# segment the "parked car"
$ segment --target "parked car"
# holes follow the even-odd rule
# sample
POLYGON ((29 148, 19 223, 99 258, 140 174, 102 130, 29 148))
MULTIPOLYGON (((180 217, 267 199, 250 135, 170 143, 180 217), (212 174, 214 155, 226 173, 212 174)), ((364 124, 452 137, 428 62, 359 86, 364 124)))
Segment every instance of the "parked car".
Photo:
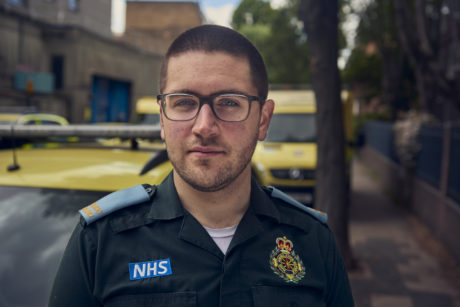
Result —
POLYGON ((1 242, 0 265, 0 306, 16 306, 31 307, 46 305, 59 262, 71 233, 79 219, 78 209, 92 203, 112 191, 143 183, 159 184, 172 169, 170 162, 165 159, 164 150, 151 148, 133 150, 129 148, 103 146, 96 142, 83 144, 79 143, 62 144, 56 148, 17 148, 15 158, 12 149, 0 150, 0 238, 1 242), (13 163, 17 164, 18 168, 8 168, 13 163), (145 170, 146 163, 151 165, 145 170))
POLYGON ((35 125, 67 125, 69 124, 66 118, 55 114, 45 113, 30 113, 26 114, 16 113, 0 113, 0 124, 12 124, 35 125))
MULTIPOLYGON (((316 104, 313 91, 307 90, 295 90, 291 91, 269 91, 269 97, 275 101, 275 108, 266 140, 258 143, 252 160, 253 172, 260 184, 268 186, 273 186, 287 193, 300 202, 310 206, 314 205, 315 176, 317 161, 316 104)), ((348 139, 352 138, 351 106, 352 102, 348 92, 343 92, 344 106, 344 125, 345 133, 348 139)))
POLYGON ((137 123, 144 125, 160 125, 160 108, 157 102, 156 97, 150 96, 146 96, 141 98, 136 101, 136 105, 137 123))

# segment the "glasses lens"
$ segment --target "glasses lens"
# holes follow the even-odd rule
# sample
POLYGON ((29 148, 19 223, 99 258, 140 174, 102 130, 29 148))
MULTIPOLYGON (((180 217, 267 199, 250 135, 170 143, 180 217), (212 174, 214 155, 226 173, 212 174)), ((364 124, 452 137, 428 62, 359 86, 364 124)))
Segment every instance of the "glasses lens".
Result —
POLYGON ((190 120, 195 116, 198 111, 200 103, 198 98, 194 96, 190 95, 180 94, 171 94, 164 97, 164 105, 165 113, 168 118, 172 120, 190 120))
POLYGON ((213 101, 213 107, 214 111, 218 118, 225 121, 241 121, 247 118, 249 111, 249 98, 243 95, 231 94, 226 94, 215 97, 213 101))

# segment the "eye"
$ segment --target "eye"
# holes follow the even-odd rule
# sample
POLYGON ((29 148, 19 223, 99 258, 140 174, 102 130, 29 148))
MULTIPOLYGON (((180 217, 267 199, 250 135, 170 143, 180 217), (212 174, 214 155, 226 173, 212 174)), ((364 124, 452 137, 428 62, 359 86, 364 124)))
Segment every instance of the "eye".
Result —
POLYGON ((199 104, 197 100, 192 97, 186 96, 171 96, 170 95, 169 100, 170 107, 175 108, 191 108, 195 107, 199 104))
POLYGON ((222 97, 218 97, 215 103, 215 106, 218 107, 232 108, 233 107, 241 107, 242 103, 243 105, 243 101, 242 97, 234 96, 236 97, 228 96, 224 96, 222 97))

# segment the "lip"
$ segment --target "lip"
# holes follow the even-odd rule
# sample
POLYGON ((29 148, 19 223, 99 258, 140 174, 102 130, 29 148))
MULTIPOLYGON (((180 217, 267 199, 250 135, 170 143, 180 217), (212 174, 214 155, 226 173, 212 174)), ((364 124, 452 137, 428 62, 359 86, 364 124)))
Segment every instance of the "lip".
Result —
POLYGON ((188 153, 199 157, 210 157, 222 154, 224 154, 224 152, 222 149, 213 147, 209 147, 197 146, 198 147, 194 147, 189 150, 188 153))

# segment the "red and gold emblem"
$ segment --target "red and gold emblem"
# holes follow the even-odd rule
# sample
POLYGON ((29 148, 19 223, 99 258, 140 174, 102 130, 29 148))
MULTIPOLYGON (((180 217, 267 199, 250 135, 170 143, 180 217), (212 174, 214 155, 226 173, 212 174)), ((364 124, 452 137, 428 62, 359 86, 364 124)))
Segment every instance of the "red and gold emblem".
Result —
POLYGON ((287 282, 298 283, 305 275, 305 268, 300 258, 293 249, 293 243, 284 236, 284 237, 276 239, 276 247, 272 251, 270 255, 270 266, 274 273, 287 282))

